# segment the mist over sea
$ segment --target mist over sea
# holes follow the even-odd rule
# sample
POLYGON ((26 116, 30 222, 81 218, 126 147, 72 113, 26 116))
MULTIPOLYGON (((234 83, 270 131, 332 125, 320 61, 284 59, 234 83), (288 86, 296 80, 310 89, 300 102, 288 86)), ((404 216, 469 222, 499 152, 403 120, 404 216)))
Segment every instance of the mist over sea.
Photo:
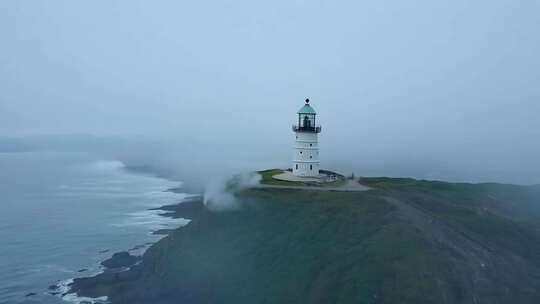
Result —
POLYGON ((188 222, 182 219, 175 220, 159 216, 160 211, 152 211, 148 209, 179 202, 190 195, 165 191, 170 188, 181 186, 181 182, 169 180, 147 174, 137 173, 127 170, 121 161, 97 159, 84 153, 32 152, 0 153, 0 303, 65 303, 60 297, 51 295, 47 289, 49 285, 61 283, 74 277, 91 275, 100 271, 99 263, 116 252, 140 246, 131 253, 140 254, 152 243, 163 237, 150 234, 155 230, 180 226, 188 222), (32 292, 36 295, 26 296, 32 292))

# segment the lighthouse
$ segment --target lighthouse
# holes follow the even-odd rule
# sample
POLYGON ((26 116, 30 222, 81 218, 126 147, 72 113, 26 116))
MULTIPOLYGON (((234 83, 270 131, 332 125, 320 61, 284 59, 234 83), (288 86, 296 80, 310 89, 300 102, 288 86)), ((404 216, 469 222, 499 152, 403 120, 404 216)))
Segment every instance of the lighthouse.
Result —
POLYGON ((309 103, 311 101, 307 98, 304 105, 298 110, 298 121, 296 125, 293 125, 292 129, 295 134, 293 165, 292 171, 294 176, 309 177, 318 177, 320 164, 319 160, 318 135, 321 131, 321 127, 316 125, 316 113, 309 103))

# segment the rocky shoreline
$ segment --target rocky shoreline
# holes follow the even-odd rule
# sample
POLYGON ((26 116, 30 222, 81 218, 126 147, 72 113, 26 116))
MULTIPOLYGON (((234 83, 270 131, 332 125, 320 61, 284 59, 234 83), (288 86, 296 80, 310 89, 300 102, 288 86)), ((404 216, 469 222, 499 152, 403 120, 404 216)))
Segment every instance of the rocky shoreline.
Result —
MULTIPOLYGON (((119 280, 125 279, 131 274, 130 270, 137 266, 143 260, 143 256, 132 255, 131 252, 147 247, 151 248, 154 243, 145 243, 133 247, 126 251, 116 252, 109 258, 100 263, 103 267, 103 272, 91 277, 74 278, 66 287, 59 284, 53 284, 48 287, 48 293, 52 295, 65 297, 69 295, 72 295, 86 299, 95 299, 91 301, 85 300, 80 303, 107 303, 103 300, 108 294, 108 289, 103 286, 119 280)), ((182 218, 192 220, 198 217, 205 209, 201 197, 194 197, 176 204, 163 206, 149 210, 160 210, 165 211, 161 216, 173 218, 182 218)), ((182 229, 182 227, 174 229, 161 229, 151 233, 158 235, 167 235, 177 229, 182 229)), ((80 274, 88 270, 84 268, 78 271, 80 274)), ((176 191, 176 189, 170 189, 166 191, 176 191)), ((107 252, 110 250, 104 250, 99 253, 107 252)), ((28 294, 27 297, 34 295, 28 294)))

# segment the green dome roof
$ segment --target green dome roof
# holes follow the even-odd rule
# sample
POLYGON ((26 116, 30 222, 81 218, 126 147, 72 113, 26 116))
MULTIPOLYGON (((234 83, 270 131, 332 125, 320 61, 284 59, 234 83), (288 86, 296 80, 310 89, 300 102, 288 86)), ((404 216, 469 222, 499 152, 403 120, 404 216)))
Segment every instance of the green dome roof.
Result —
POLYGON ((299 109, 298 114, 316 114, 315 110, 308 104, 306 103, 304 106, 299 109))

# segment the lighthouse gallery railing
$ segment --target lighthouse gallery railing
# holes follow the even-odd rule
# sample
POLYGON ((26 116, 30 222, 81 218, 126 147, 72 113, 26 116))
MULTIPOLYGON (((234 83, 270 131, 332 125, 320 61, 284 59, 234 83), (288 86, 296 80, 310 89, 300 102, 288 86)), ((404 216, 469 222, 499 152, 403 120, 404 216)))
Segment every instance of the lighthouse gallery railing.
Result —
POLYGON ((296 125, 292 125, 292 130, 295 132, 307 132, 320 133, 321 131, 321 126, 313 126, 305 127, 296 125))

